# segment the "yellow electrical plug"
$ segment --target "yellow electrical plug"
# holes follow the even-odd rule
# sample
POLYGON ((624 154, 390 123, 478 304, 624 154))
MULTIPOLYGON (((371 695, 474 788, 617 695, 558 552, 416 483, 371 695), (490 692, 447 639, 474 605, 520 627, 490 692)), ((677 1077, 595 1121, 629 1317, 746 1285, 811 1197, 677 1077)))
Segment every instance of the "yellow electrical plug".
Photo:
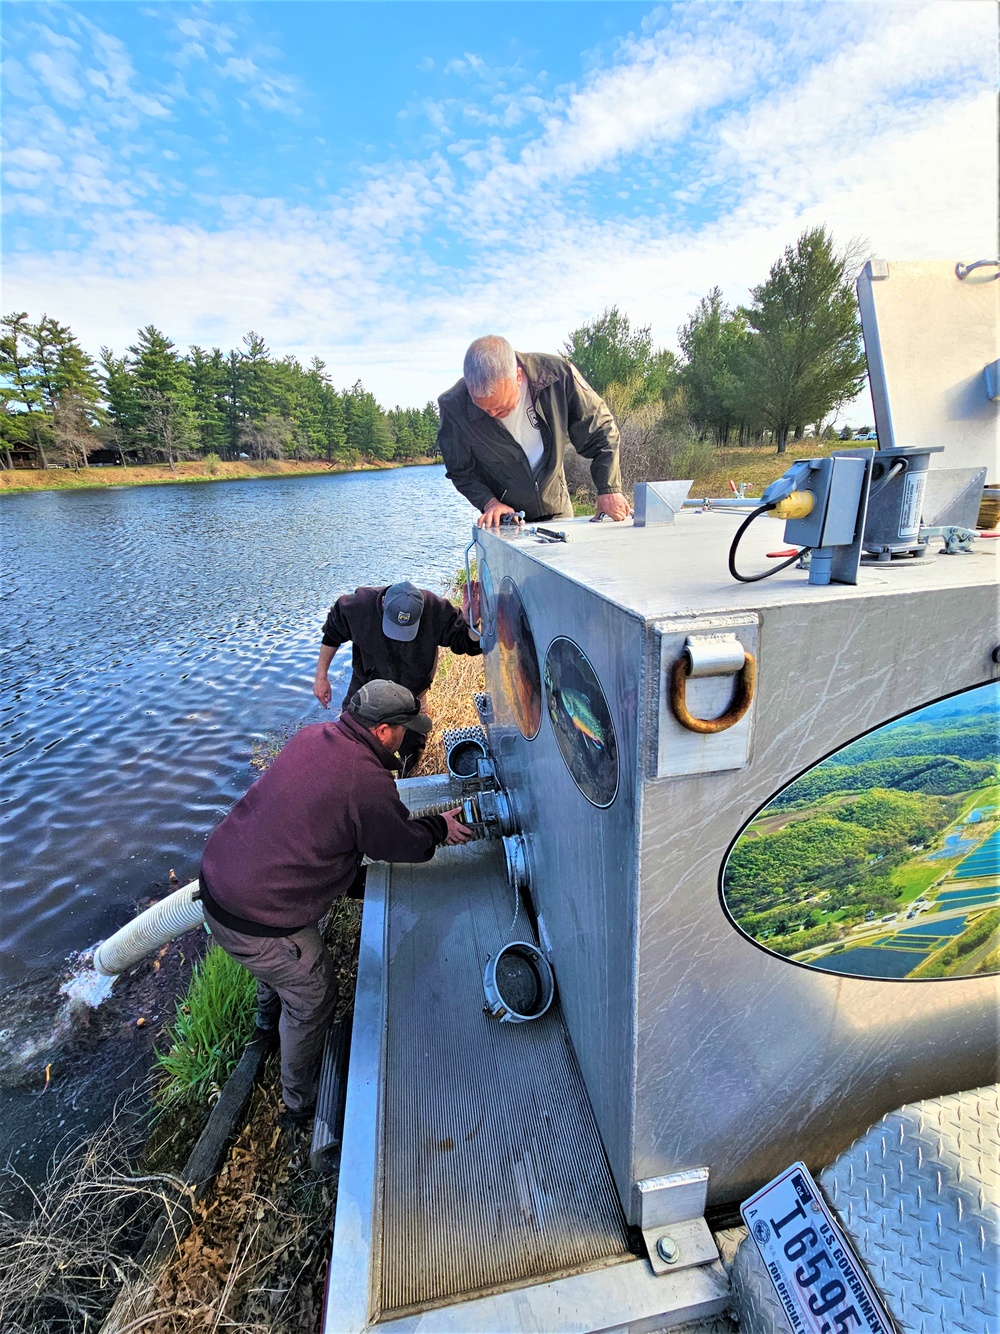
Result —
POLYGON ((800 519, 807 517, 812 511, 815 505, 815 496, 811 491, 796 490, 781 500, 768 512, 771 517, 785 520, 800 519))

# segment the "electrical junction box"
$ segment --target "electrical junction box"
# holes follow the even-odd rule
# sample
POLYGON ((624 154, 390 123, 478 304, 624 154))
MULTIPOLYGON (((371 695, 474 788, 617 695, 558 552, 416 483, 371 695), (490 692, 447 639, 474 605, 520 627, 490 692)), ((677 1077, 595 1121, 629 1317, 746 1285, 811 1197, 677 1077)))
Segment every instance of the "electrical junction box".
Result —
POLYGON ((811 468, 804 487, 814 494, 816 501, 812 512, 806 518, 787 520, 784 532, 785 540, 792 544, 814 548, 851 545, 855 538, 861 497, 866 471, 866 459, 835 456, 829 458, 810 460, 811 468))

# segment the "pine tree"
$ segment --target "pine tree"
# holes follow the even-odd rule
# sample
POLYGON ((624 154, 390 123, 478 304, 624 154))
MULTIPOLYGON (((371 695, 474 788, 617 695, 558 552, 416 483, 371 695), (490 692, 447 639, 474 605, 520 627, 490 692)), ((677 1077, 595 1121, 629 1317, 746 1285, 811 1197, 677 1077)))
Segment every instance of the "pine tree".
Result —
POLYGON ((775 435, 778 453, 785 452, 789 431, 796 424, 817 421, 855 396, 863 386, 866 364, 861 344, 856 301, 847 271, 847 257, 834 252, 833 242, 823 226, 806 231, 772 267, 766 282, 752 289, 753 303, 746 313, 752 333, 747 342, 743 359, 744 390, 752 407, 775 435))
POLYGON ((143 412, 134 375, 131 370, 127 356, 116 357, 110 347, 104 346, 101 350, 101 370, 110 434, 123 466, 127 466, 127 454, 133 454, 143 446, 143 412))
POLYGON ((611 384, 625 385, 633 381, 635 402, 640 403, 666 396, 676 384, 675 357, 667 349, 653 350, 650 325, 632 329, 629 317, 616 306, 608 308, 595 320, 573 331, 564 347, 564 352, 596 392, 603 395, 611 384))
POLYGON ((47 466, 45 447, 48 424, 44 412, 44 396, 37 369, 32 360, 29 318, 27 312, 15 312, 5 318, 0 325, 0 379, 3 383, 4 405, 3 427, 5 449, 10 467, 10 447, 27 448, 38 458, 43 468, 47 466))
POLYGON ((365 390, 359 379, 345 397, 346 435, 347 448, 362 456, 380 460, 390 460, 393 456, 394 443, 386 417, 372 394, 365 390))
POLYGON ((57 414, 61 416, 59 439, 72 438, 71 456, 75 464, 86 466, 88 450, 97 446, 96 428, 101 420, 98 405, 100 390, 92 361, 73 336, 69 327, 44 314, 36 324, 30 321, 25 311, 8 316, 2 323, 3 334, 0 338, 0 377, 5 382, 7 411, 3 421, 5 443, 31 448, 44 468, 47 464, 46 448, 52 449, 57 443, 55 430, 57 414))
POLYGON ((139 331, 137 343, 128 347, 130 357, 129 368, 135 384, 135 394, 140 414, 140 435, 144 444, 166 461, 172 471, 176 460, 187 455, 196 442, 193 399, 187 363, 178 353, 173 342, 154 326, 149 325, 139 331))
POLYGON ((227 363, 220 349, 216 347, 209 353, 197 346, 191 346, 189 360, 189 378, 193 402, 193 413, 199 446, 203 452, 214 452, 222 457, 233 444, 229 416, 227 363))
POLYGON ((741 378, 741 359, 748 335, 747 319, 743 311, 733 311, 723 302, 721 290, 714 286, 677 333, 685 360, 680 377, 690 418, 701 434, 713 433, 717 445, 727 444, 732 427, 738 424, 744 429, 748 424, 748 405, 741 378))

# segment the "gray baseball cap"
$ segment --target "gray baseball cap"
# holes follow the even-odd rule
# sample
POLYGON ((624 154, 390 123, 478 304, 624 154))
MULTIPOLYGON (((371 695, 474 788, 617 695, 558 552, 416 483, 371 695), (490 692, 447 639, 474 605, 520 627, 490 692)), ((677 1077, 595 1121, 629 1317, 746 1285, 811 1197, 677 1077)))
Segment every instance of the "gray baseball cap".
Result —
POLYGON ((433 728, 432 720, 420 711, 419 703, 409 690, 393 682, 376 680, 363 685, 351 698, 347 709, 348 713, 370 728, 382 724, 393 726, 403 725, 416 732, 426 735, 433 728))
POLYGON ((394 584, 387 589, 384 596, 382 626, 384 634, 395 641, 410 642, 416 637, 424 605, 424 594, 410 582, 405 581, 394 584))

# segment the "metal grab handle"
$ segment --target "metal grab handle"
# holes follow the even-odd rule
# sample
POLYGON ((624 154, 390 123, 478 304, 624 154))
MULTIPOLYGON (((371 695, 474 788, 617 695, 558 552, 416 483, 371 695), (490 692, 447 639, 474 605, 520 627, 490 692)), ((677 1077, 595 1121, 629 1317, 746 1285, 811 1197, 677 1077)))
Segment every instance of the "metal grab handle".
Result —
POLYGON ((470 630, 481 639, 482 611, 482 601, 481 588, 479 593, 480 615, 480 628, 475 624, 473 610, 473 585, 470 561, 470 554, 477 545, 475 534, 465 550, 464 559, 464 565, 466 576, 466 587, 469 604, 467 618, 470 630))
POLYGON ((756 660, 749 650, 745 650, 745 662, 739 672, 733 701, 726 713, 715 719, 707 720, 694 717, 688 709, 686 701, 686 684, 690 674, 690 661, 686 652, 674 664, 671 675, 670 704, 677 721, 688 730, 703 734, 719 733, 732 727, 745 715, 753 699, 756 676, 756 660))
MULTIPOLYGON (((986 266, 992 266, 1000 269, 1000 260, 982 259, 967 265, 960 263, 956 264, 955 272, 957 277, 962 280, 970 273, 978 268, 986 266)), ((992 276, 995 279, 1000 278, 1000 271, 992 276)))

